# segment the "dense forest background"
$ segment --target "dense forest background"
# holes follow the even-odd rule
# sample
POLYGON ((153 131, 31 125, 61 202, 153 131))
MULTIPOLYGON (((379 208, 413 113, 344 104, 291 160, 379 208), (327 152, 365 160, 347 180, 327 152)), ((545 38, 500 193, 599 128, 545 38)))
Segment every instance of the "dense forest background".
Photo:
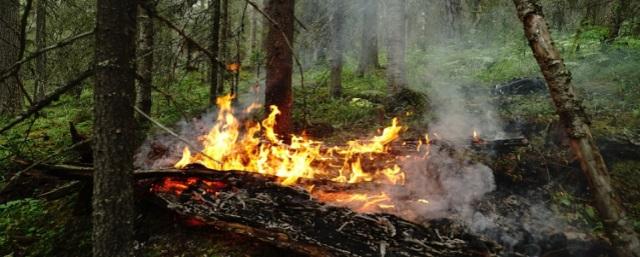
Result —
MULTIPOLYGON (((558 117, 548 94, 495 94, 495 87, 516 78, 542 77, 512 2, 497 0, 421 0, 392 1, 379 0, 297 0, 295 4, 295 19, 293 41, 293 98, 290 131, 302 133, 334 143, 371 134, 389 123, 391 117, 400 116, 409 129, 403 137, 416 138, 433 129, 446 137, 468 137, 475 128, 485 135, 497 136, 506 127, 517 127, 530 139, 529 147, 489 161, 491 168, 500 173, 496 179, 532 188, 542 179, 553 211, 560 214, 562 220, 596 235, 604 234, 603 225, 589 199, 589 194, 565 139, 557 133, 558 117), (524 166, 545 163, 540 173, 530 174, 524 166)), ((45 160, 49 162, 75 162, 85 157, 67 148, 93 134, 94 82, 88 73, 94 65, 96 15, 96 0, 0 0, 0 152, 0 185, 5 185, 19 167, 15 160, 45 160), (70 83, 79 84, 63 94, 48 99, 70 83), (43 99, 48 107, 29 112, 30 108, 43 99), (17 124, 13 124, 23 113, 30 113, 17 124)), ((269 20, 261 13, 265 6, 262 1, 196 0, 147 0, 138 10, 136 41, 136 106, 158 122, 173 128, 211 111, 216 96, 235 93, 237 107, 264 101, 269 20)), ((631 153, 612 152, 622 142, 638 145, 640 138, 640 2, 635 0, 541 0, 555 42, 573 76, 574 84, 591 117, 591 128, 604 153, 616 189, 636 231, 640 230, 639 160, 631 153)), ((10 256, 89 256, 91 252, 91 220, 85 210, 77 206, 86 190, 51 201, 39 196, 64 182, 35 177, 20 182, 16 191, 3 198, 0 208, 0 254, 10 256)), ((174 224, 170 216, 145 213, 137 216, 136 248, 145 256, 255 255, 265 250, 252 241, 174 224)), ((164 131, 137 114, 139 124, 133 145, 145 145, 144 140, 164 131)))

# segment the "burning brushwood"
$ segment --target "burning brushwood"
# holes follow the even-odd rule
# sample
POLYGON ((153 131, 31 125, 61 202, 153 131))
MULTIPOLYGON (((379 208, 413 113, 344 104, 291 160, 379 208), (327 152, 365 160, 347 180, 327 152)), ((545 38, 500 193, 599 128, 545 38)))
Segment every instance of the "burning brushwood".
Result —
MULTIPOLYGON (((425 221, 420 225, 389 214, 360 213, 347 208, 320 202, 302 187, 281 186, 277 177, 248 172, 226 171, 217 171, 194 167, 185 170, 139 170, 135 172, 138 188, 145 196, 188 219, 195 219, 219 229, 247 235, 274 245, 312 256, 493 256, 499 249, 494 243, 465 232, 462 226, 455 225, 452 221, 444 220, 425 221)), ((46 165, 42 164, 35 167, 38 171, 64 178, 90 181, 93 168, 68 165, 46 165)), ((329 188, 341 185, 335 182, 326 181, 324 187, 329 188)), ((374 197, 369 199, 374 205, 378 199, 374 197)), ((346 193, 355 188, 342 190, 346 193)))

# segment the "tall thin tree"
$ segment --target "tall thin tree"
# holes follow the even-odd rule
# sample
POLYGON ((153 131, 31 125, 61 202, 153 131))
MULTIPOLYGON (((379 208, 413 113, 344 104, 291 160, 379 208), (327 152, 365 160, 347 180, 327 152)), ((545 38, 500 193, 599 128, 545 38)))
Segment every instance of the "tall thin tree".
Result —
POLYGON ((378 55, 378 0, 362 0, 362 24, 361 47, 360 51, 359 62, 356 73, 358 76, 362 76, 374 68, 379 68, 380 66, 378 55))
POLYGON ((344 41, 343 28, 345 20, 345 1, 341 0, 332 0, 330 9, 331 11, 330 31, 331 29, 330 54, 330 95, 333 97, 339 97, 342 92, 342 71, 343 61, 344 41))
MULTIPOLYGON (((154 59, 155 35, 156 34, 154 22, 151 16, 148 12, 154 10, 155 7, 152 1, 145 1, 147 11, 140 10, 144 15, 140 17, 140 38, 139 55, 141 58, 139 67, 139 71, 142 81, 138 84, 137 99, 137 107, 143 112, 148 114, 151 112, 152 102, 152 87, 153 81, 154 59)), ((141 128, 146 128, 148 125, 148 121, 145 117, 138 116, 137 120, 141 128)))
MULTIPOLYGON (((20 5, 19 0, 0 0, 0 71, 4 71, 18 61, 20 48, 19 10, 20 5)), ((0 81, 0 115, 16 115, 22 108, 23 95, 20 89, 16 76, 12 76, 0 81)))
MULTIPOLYGON (((220 49, 219 56, 223 63, 227 63, 228 59, 228 42, 230 33, 229 12, 229 4, 228 0, 221 0, 220 36, 220 49)), ((223 94, 226 78, 227 73, 225 72, 220 73, 218 85, 217 87, 219 95, 223 94)))
POLYGON ((406 0, 389 0, 387 3, 387 16, 388 22, 387 30, 388 64, 387 71, 388 89, 391 94, 397 93, 402 89, 406 87, 407 83, 405 67, 406 21, 406 0))
POLYGON ((96 78, 94 92, 94 166, 95 170, 93 183, 93 257, 119 257, 132 256, 132 248, 134 217, 133 194, 133 165, 135 120, 133 110, 135 102, 135 69, 137 1, 123 0, 97 0, 95 51, 96 78))
POLYGON ((270 106, 274 105, 278 107, 281 113, 276 118, 276 123, 275 131, 286 140, 292 131, 292 111, 293 105, 292 84, 293 58, 292 46, 294 31, 294 10, 295 0, 268 0, 266 7, 266 12, 273 22, 268 22, 268 33, 265 42, 265 46, 267 54, 266 61, 266 78, 265 101, 266 112, 271 113, 270 106))
POLYGON ((211 0, 210 3, 211 21, 210 42, 210 46, 209 46, 212 56, 209 61, 210 71, 209 76, 210 74, 209 81, 210 85, 209 100, 209 105, 215 105, 218 94, 219 73, 220 67, 217 59, 214 59, 219 56, 219 52, 220 20, 221 13, 220 8, 220 0, 211 0))
POLYGON ((571 74, 566 67, 558 49, 554 45, 548 26, 544 18, 541 6, 534 0, 513 0, 530 46, 544 76, 557 112, 570 140, 571 147, 580 162, 581 167, 585 176, 589 182, 594 204, 604 224, 604 228, 619 257, 640 257, 640 242, 633 228, 633 224, 628 218, 612 185, 608 170, 591 133, 589 121, 581 100, 577 95, 573 86, 571 74))
MULTIPOLYGON (((46 24, 47 0, 37 0, 36 5, 36 34, 35 38, 37 51, 46 47, 46 24)), ((34 96, 36 100, 42 99, 46 95, 47 81, 48 83, 47 69, 46 65, 47 59, 47 54, 43 53, 36 58, 36 69, 35 92, 34 96)))

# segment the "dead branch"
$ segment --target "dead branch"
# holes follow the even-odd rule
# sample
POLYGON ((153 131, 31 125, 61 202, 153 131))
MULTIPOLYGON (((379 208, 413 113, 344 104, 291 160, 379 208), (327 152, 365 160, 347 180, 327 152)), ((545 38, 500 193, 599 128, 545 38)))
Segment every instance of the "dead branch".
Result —
POLYGON ((31 105, 29 109, 16 117, 16 118, 0 129, 0 134, 10 129, 21 122, 50 104, 54 101, 58 99, 62 94, 75 87, 79 85, 86 79, 94 74, 93 68, 90 68, 79 75, 75 78, 56 88, 56 90, 45 97, 41 100, 31 105))
POLYGON ((63 40, 57 43, 39 50, 26 57, 20 59, 20 60, 9 67, 1 71, 2 77, 0 77, 0 82, 3 81, 12 75, 14 70, 15 70, 20 66, 25 63, 38 57, 39 56, 52 50, 66 46, 78 40, 89 36, 94 34, 94 30, 86 32, 71 37, 63 40))

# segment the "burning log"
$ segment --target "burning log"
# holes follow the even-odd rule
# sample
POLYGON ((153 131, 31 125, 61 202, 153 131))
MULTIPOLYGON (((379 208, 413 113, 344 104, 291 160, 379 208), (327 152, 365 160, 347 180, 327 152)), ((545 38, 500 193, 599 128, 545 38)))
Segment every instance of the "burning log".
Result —
MULTIPOLYGON (((358 213, 348 208, 333 206, 318 201, 302 188, 283 186, 277 183, 277 178, 256 173, 229 171, 216 171, 199 168, 194 168, 187 170, 170 170, 136 171, 135 176, 138 180, 137 186, 144 194, 163 206, 189 219, 195 219, 219 229, 247 235, 271 244, 311 256, 493 256, 499 249, 494 243, 470 234, 446 220, 428 221, 420 225, 389 214, 358 213)), ((65 178, 87 180, 91 178, 93 168, 64 165, 38 165, 37 169, 47 174, 65 178)))

